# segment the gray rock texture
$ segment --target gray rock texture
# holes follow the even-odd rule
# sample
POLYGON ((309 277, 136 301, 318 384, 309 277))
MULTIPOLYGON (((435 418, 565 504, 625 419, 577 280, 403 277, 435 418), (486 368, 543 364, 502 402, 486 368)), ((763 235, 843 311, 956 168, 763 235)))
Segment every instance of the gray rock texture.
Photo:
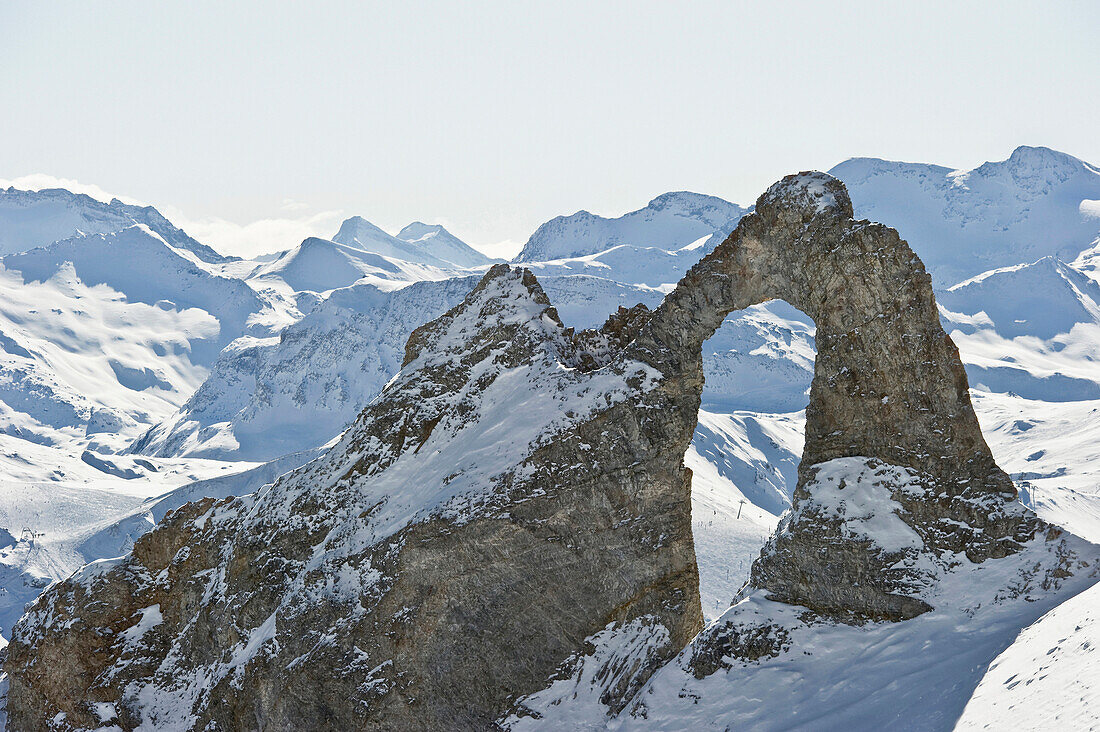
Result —
MULTIPOLYGON (((43 594, 16 628, 9 652, 9 719, 17 730, 74 729, 108 724, 200 730, 283 729, 488 729, 513 712, 521 698, 539 691, 606 628, 629 627, 646 660, 625 665, 613 660, 594 675, 605 680, 601 701, 613 712, 622 709, 654 670, 685 647, 702 627, 690 518, 690 473, 681 462, 695 427, 703 383, 701 346, 731 311, 779 297, 816 319, 819 351, 807 420, 807 440, 794 511, 753 568, 752 583, 784 601, 839 618, 903 619, 927 610, 920 564, 894 568, 913 552, 954 553, 974 562, 1011 553, 1040 527, 1032 515, 1010 509, 1014 487, 990 456, 972 410, 958 353, 940 326, 929 279, 917 257, 891 228, 855 220, 843 184, 823 174, 800 174, 773 185, 727 240, 689 272, 658 309, 622 309, 597 332, 566 329, 530 271, 495 265, 462 304, 411 334, 402 370, 329 453, 252 496, 188 504, 170 515, 123 559, 92 566, 43 594), (820 463, 855 456, 898 470, 896 502, 926 546, 893 551, 845 534, 845 522, 811 500, 820 463)), ((727 639, 764 656, 782 634, 763 631, 727 639)), ((700 674, 721 663, 719 652, 700 660, 700 674)))
POLYGON ((253 496, 188 504, 169 516, 116 565, 92 566, 43 595, 21 624, 8 663, 16 675, 9 697, 9 717, 19 730, 95 728, 105 713, 125 730, 144 724, 187 729, 486 729, 516 700, 538 689, 587 638, 611 624, 641 622, 651 629, 655 647, 650 662, 620 675, 606 702, 619 709, 655 668, 683 648, 702 627, 690 517, 690 474, 681 463, 694 427, 694 411, 675 409, 681 390, 645 364, 625 357, 622 347, 648 313, 643 309, 621 312, 602 331, 575 334, 563 327, 533 274, 501 265, 492 269, 461 305, 411 334, 402 372, 329 453, 253 496))
MULTIPOLYGON (((909 469, 920 476, 924 492, 897 491, 905 522, 919 533, 928 551, 961 553, 976 562, 1014 552, 1040 527, 1033 515, 1016 509, 1014 484, 995 462, 981 432, 969 398, 967 379, 956 348, 940 324, 930 279, 918 257, 892 228, 852 218, 852 206, 842 183, 823 173, 805 173, 778 181, 758 200, 755 214, 745 218, 727 240, 691 270, 657 310, 635 347, 642 349, 651 341, 656 368, 697 371, 695 364, 662 364, 663 357, 692 358, 729 312, 771 299, 782 299, 814 318, 818 351, 807 414, 806 441, 793 502, 796 510, 807 497, 819 464, 843 457, 862 457, 909 469)), ((750 584, 770 591, 774 598, 833 615, 894 619, 909 618, 930 608, 910 590, 923 580, 907 568, 889 569, 902 557, 842 537, 841 523, 812 512, 795 510, 754 565, 750 584)))

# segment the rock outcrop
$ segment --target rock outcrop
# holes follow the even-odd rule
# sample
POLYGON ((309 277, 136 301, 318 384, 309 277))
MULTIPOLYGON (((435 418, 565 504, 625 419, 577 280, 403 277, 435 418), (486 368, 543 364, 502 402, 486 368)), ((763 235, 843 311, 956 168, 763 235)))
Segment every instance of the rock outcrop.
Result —
MULTIPOLYGON (((725 242, 693 268, 657 310, 621 309, 600 331, 566 329, 531 273, 495 265, 460 306, 412 333, 402 370, 329 453, 252 496, 190 504, 171 514, 125 558, 91 566, 43 594, 17 627, 9 653, 9 719, 20 730, 75 729, 106 724, 194 729, 483 729, 528 718, 572 676, 589 678, 612 713, 623 709, 650 675, 697 636, 702 624, 690 520, 690 473, 681 462, 696 423, 703 383, 701 347, 730 311, 779 297, 815 318, 819 351, 807 417, 806 448, 793 510, 752 570, 752 585, 781 601, 845 621, 910 618, 931 608, 928 589, 949 562, 980 562, 1017 551, 1043 527, 1015 503, 1013 485, 992 459, 974 416, 958 354, 940 326, 929 279, 918 259, 891 228, 854 219, 842 184, 822 174, 802 174, 773 185, 725 242)), ((764 625, 699 650, 699 674, 718 668, 731 651, 766 656, 785 644, 783 633, 764 625)))
POLYGON ((967 380, 957 350, 940 324, 930 279, 919 259, 892 228, 852 218, 852 205, 842 183, 824 174, 810 173, 785 178, 762 195, 755 210, 722 245, 696 265, 659 307, 636 347, 652 343, 654 366, 666 372, 677 365, 660 363, 664 354, 695 354, 728 313, 769 299, 783 299, 815 320, 817 355, 807 414, 806 439, 792 512, 753 568, 751 585, 769 590, 774 598, 832 615, 900 620, 930 609, 916 590, 930 581, 912 548, 890 552, 853 533, 844 520, 809 501, 820 465, 838 458, 860 457, 872 465, 896 466, 908 473, 892 493, 903 521, 921 536, 923 553, 962 553, 975 562, 1012 553, 1039 528, 1037 520, 1014 503, 1016 492, 1011 480, 996 464, 983 437, 969 398, 967 380))
POLYGON ((680 650, 702 627, 690 518, 690 475, 681 462, 694 427, 694 410, 675 408, 682 390, 646 364, 624 356, 622 347, 648 312, 624 311, 599 332, 575 334, 565 328, 532 274, 499 265, 455 308, 410 336, 403 370, 329 453, 250 497, 192 503, 169 515, 118 562, 95 564, 44 594, 24 618, 10 652, 9 718, 18 730, 93 728, 107 721, 129 730, 141 724, 179 729, 485 729, 510 710, 513 700, 536 691, 590 637, 610 625, 640 627, 652 654, 647 664, 621 672, 605 700, 618 709, 657 666, 680 650))

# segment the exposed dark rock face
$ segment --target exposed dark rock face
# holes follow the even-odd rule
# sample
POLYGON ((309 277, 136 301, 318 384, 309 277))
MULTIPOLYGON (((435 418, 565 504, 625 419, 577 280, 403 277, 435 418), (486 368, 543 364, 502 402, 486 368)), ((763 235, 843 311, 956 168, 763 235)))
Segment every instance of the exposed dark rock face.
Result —
MULTIPOLYGON (((328 454, 253 496, 191 504, 170 515, 117 564, 91 567, 42 595, 17 627, 9 654, 9 718, 18 730, 73 729, 111 721, 128 730, 142 723, 186 729, 482 729, 492 727, 594 644, 589 640, 609 628, 628 628, 642 662, 609 652, 594 677, 604 679, 602 700, 613 712, 622 708, 655 668, 682 649, 702 627, 690 521, 690 474, 681 462, 696 423, 703 382, 701 346, 730 311, 782 297, 815 319, 819 352, 808 412, 806 448, 792 515, 755 565, 751 582, 777 599, 843 618, 905 619, 930 608, 920 592, 934 579, 920 557, 964 553, 972 562, 1013 552, 1039 525, 1031 515, 1008 509, 1015 489, 993 460, 978 428, 956 350, 940 326, 928 276, 908 246, 886 227, 855 220, 843 185, 823 174, 802 174, 773 185, 725 243, 696 266, 657 310, 621 309, 599 332, 566 330, 531 273, 493 267, 462 304, 412 334, 401 373, 328 454), (889 516, 916 532, 921 542, 883 546, 852 528, 859 517, 838 513, 830 497, 847 484, 820 466, 850 459, 862 461, 855 473, 901 507, 889 516)), ((699 654, 698 674, 720 666, 728 645, 765 658, 783 645, 783 634, 764 629, 723 635, 725 646, 699 654)))

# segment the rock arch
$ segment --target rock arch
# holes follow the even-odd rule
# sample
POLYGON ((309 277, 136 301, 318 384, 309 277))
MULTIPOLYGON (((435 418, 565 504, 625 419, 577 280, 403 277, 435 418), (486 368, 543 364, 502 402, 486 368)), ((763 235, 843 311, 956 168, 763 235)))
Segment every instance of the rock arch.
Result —
POLYGON ((958 353, 940 326, 929 279, 917 257, 892 229, 854 219, 843 184, 818 172, 787 177, 768 190, 727 240, 689 272, 658 309, 622 309, 599 330, 576 333, 564 327, 534 276, 527 270, 493 266, 462 304, 411 334, 402 371, 327 454, 250 497, 196 502, 171 514, 118 561, 89 569, 46 590, 19 623, 8 651, 10 721, 21 730, 47 729, 59 713, 74 727, 103 723, 101 704, 115 710, 119 727, 376 729, 489 728, 585 655, 608 628, 627 635, 597 659, 602 702, 617 712, 654 671, 688 644, 702 627, 691 525, 690 474, 682 462, 697 420, 703 383, 701 346, 728 313, 763 300, 782 298, 816 320, 818 353, 807 421, 807 443, 791 515, 753 567, 752 583, 779 598, 834 617, 901 619, 929 609, 918 591, 934 580, 913 557, 964 552, 975 562, 1011 552, 1039 523, 1012 507, 1013 485, 993 461, 973 414, 958 353), (921 538, 920 546, 892 552, 846 534, 844 522, 814 507, 821 466, 854 458, 897 477, 889 508, 921 538), (508 420, 507 398, 528 420, 508 420), (513 463, 494 464, 502 450, 513 463))
MULTIPOLYGON (((957 349, 940 324, 930 278, 918 257, 891 227, 856 219, 844 184, 830 176, 813 172, 787 176, 766 191, 728 239, 689 271, 642 328, 634 347, 663 371, 680 374, 685 400, 700 398, 702 382, 699 349, 729 313, 768 300, 783 299, 815 320, 817 354, 807 414, 806 440, 793 502, 796 510, 806 499, 819 465, 838 458, 856 457, 913 471, 923 490, 894 491, 902 519, 918 533, 930 553, 963 553, 973 562, 1007 555, 1033 534, 1038 522, 1012 505, 1017 493, 1010 479, 997 465, 983 437, 970 400, 966 376, 957 349)), ((846 539, 841 526, 817 516, 799 523, 787 521, 752 570, 752 585, 768 589, 779 599, 833 615, 895 619, 910 617, 930 609, 912 590, 930 579, 888 569, 899 557, 846 539)))

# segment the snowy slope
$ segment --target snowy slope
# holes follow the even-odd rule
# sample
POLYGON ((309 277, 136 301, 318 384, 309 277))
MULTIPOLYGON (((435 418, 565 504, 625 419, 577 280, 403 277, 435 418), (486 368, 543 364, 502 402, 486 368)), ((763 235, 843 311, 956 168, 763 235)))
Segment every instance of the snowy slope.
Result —
POLYGON ((955 730, 1039 729, 1092 730, 1100 727, 1100 685, 1095 677, 1100 662, 1100 583, 1050 611, 1022 632, 1014 642, 993 661, 964 710, 955 730))
POLYGON ((394 258, 311 236, 296 247, 269 263, 262 264, 249 274, 248 281, 255 286, 262 287, 268 284, 268 280, 278 278, 294 292, 311 291, 321 293, 348 286, 367 276, 377 283, 396 282, 399 286, 411 281, 444 279, 452 274, 437 267, 394 258))
MULTIPOLYGON (((1094 280, 1100 281, 1100 237, 1099 237, 1084 249, 1072 263, 1074 267, 1090 276, 1094 280)), ((1098 206, 1096 210, 1100 210, 1100 206, 1098 206)))
POLYGON ((669 251, 680 249, 716 233, 725 237, 748 210, 715 197, 687 192, 669 192, 654 199, 645 207, 611 220, 582 210, 570 216, 559 216, 540 226, 530 238, 514 261, 526 263, 581 257, 602 252, 622 244, 640 247, 654 247, 669 251))
POLYGON ((945 328, 963 353, 971 385, 983 391, 1012 392, 1028 398, 1055 402, 1100 398, 1100 285, 1080 271, 1050 256, 1036 262, 989 271, 938 293, 945 328))
MULTIPOLYGON (((211 363, 223 346, 251 329, 250 317, 264 308, 264 302, 244 282, 217 276, 182 255, 151 229, 141 224, 117 232, 72 238, 23 253, 7 255, 0 261, 7 270, 20 272, 25 283, 46 282, 69 268, 81 282, 91 288, 101 284, 125 297, 128 302, 181 311, 194 309, 216 314, 217 328, 215 332, 191 344, 192 357, 196 363, 211 363)), ((261 332, 263 328, 254 328, 253 335, 261 332)))
POLYGON ((0 419, 0 431, 48 444, 73 435, 95 434, 102 440, 132 437, 141 426, 160 421, 178 408, 202 382, 221 349, 242 334, 267 335, 270 331, 261 320, 268 304, 243 282, 216 276, 169 245, 147 226, 135 225, 116 233, 78 237, 0 259, 0 419))
POLYGON ((722 239, 721 234, 705 238, 696 245, 670 251, 657 247, 645 247, 622 244, 588 255, 524 263, 529 268, 541 279, 551 276, 583 275, 654 288, 665 292, 669 291, 684 273, 717 245, 722 239))
POLYGON ((138 477, 129 478, 111 474, 85 461, 79 445, 43 446, 0 434, 0 472, 5 476, 0 494, 0 527, 20 541, 0 548, 0 634, 6 639, 16 619, 22 614, 24 604, 34 598, 49 582, 65 578, 86 562, 127 552, 133 540, 152 527, 156 518, 150 512, 155 503, 146 500, 194 481, 235 473, 252 466, 211 461, 102 456, 103 460, 138 477), (135 523, 107 540, 102 535, 128 514, 137 517, 135 523))
MULTIPOLYGON (((510 719, 509 729, 774 730, 951 730, 995 659, 1003 653, 1001 673, 995 663, 992 684, 1015 671, 1039 680, 1042 674, 1026 662, 1061 650, 1079 669, 1088 661, 1092 639, 1085 628, 1093 621, 1074 596, 1095 587, 1100 575, 1093 567, 1099 548, 1074 537, 1035 537, 1020 553, 972 564, 965 556, 922 554, 923 539, 894 513, 900 508, 879 479, 883 467, 855 456, 824 462, 802 508, 829 511, 840 517, 850 538, 885 551, 907 550, 929 578, 920 593, 934 609, 904 622, 840 623, 797 606, 771 601, 766 592, 751 588, 676 658, 658 670, 624 712, 609 717, 598 697, 605 681, 580 675, 558 681, 526 704, 538 716, 510 719), (1044 614, 1068 600, 1062 619, 1041 621, 1037 630, 1025 630, 1044 614)), ((1097 688, 1092 671, 1065 687, 1049 681, 1043 688, 1053 697, 1044 701, 1047 711, 1068 706, 1066 719, 1075 714, 1096 722, 1083 711, 1097 688)), ((620 656, 623 666, 642 659, 630 645, 630 631, 609 626, 601 638, 592 638, 592 657, 620 656)), ((1053 715, 1040 709, 1024 729, 1053 729, 1053 715)), ((981 707, 1007 707, 1006 699, 994 689, 992 699, 974 698, 978 720, 981 707)), ((902 469, 892 469, 908 483, 905 491, 921 491, 919 481, 902 469)))
POLYGON ((1028 335, 1044 340, 1050 340, 1061 334, 1068 334, 1079 324, 1100 324, 1100 286, 1079 270, 1053 257, 1045 257, 1039 261, 992 270, 941 291, 937 300, 946 310, 968 314, 985 313, 993 329, 1006 338, 1028 335))
POLYGON ((151 206, 144 207, 125 204, 116 199, 107 204, 83 194, 75 194, 65 189, 46 189, 38 191, 26 191, 9 188, 0 190, 0 256, 25 251, 79 235, 112 233, 139 224, 147 226, 172 247, 190 253, 203 262, 219 263, 231 260, 198 242, 176 227, 151 206))
POLYGON ((1011 394, 991 393, 972 390, 972 399, 984 434, 997 461, 1015 481, 1023 503, 1034 510, 1045 520, 1063 527, 1078 535, 1100 544, 1100 400, 1044 402, 1011 394))
POLYGON ((474 277, 412 283, 402 289, 384 290, 367 281, 333 292, 326 300, 298 322, 285 329, 278 337, 241 340, 223 352, 208 378, 175 415, 151 430, 132 446, 134 452, 153 455, 190 455, 236 459, 269 459, 323 444, 337 435, 400 369, 406 340, 413 329, 458 304, 478 279, 474 277))
POLYGON ((1033 261, 1052 255, 1069 262, 1098 238, 1100 222, 1100 169, 1072 156, 1048 148, 1019 146, 1006 161, 988 162, 972 170, 955 170, 937 165, 895 162, 872 158, 852 158, 828 171, 846 184, 857 216, 886 223, 899 231, 925 263, 936 287, 943 287, 988 270, 1033 261))
MULTIPOLYGON (((752 618, 763 627, 773 623, 791 628, 788 651, 760 662, 739 664, 699 681, 688 667, 690 652, 658 673, 641 694, 633 716, 588 729, 703 730, 867 730, 952 730, 992 661, 1013 644, 1018 634, 1078 587, 1048 599, 995 604, 992 593, 980 591, 996 582, 983 571, 961 577, 956 587, 964 601, 903 623, 856 626, 802 623, 798 609, 753 595, 728 612, 729 618, 752 618)), ((1089 670, 1080 686, 1058 687, 1048 684, 1048 707, 1063 708, 1070 702, 1069 715, 1079 711, 1082 696, 1096 693, 1089 670)), ((1024 716, 1006 728, 1027 730, 1077 729, 1058 726, 1038 709, 1028 725, 1024 716)), ((1050 648, 1049 644, 1040 650, 1026 640, 1012 655, 1041 656, 1050 648)))
POLYGON ((698 457, 707 461, 717 474, 736 487, 739 495, 754 505, 776 516, 790 507, 792 494, 797 480, 797 470, 803 447, 805 422, 804 413, 772 414, 743 411, 726 414, 707 411, 704 407, 700 412, 692 447, 698 457))

